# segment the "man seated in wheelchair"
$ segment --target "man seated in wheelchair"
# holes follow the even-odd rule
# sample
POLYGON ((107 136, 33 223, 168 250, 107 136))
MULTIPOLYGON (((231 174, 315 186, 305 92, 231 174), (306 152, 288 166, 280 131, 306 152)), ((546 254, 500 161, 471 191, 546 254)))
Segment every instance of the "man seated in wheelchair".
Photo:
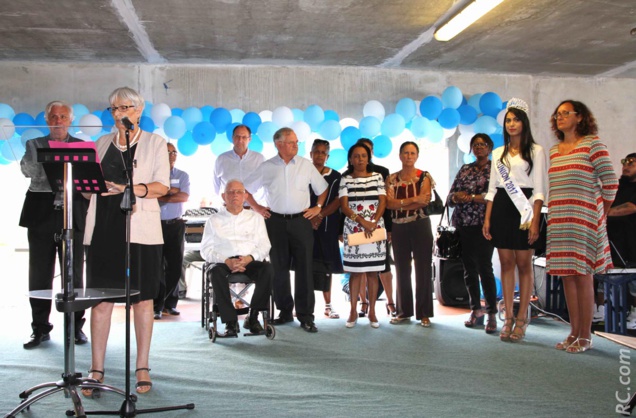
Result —
POLYGON ((222 198, 226 205, 216 213, 211 215, 205 225, 201 246, 201 255, 206 262, 215 264, 210 273, 215 299, 222 322, 226 324, 224 337, 232 337, 237 335, 239 331, 237 314, 231 299, 228 278, 232 273, 243 273, 255 282, 255 289, 252 297, 249 315, 245 320, 243 327, 256 334, 263 332, 263 328, 258 319, 259 312, 268 308, 273 270, 270 263, 264 261, 269 254, 271 246, 263 217, 254 211, 244 208, 246 190, 240 180, 230 180, 226 185, 222 198))

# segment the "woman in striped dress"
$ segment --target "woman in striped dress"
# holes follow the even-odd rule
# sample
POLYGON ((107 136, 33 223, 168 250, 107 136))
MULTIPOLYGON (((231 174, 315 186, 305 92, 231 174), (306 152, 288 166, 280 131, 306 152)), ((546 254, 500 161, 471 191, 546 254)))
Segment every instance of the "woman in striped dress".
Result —
POLYGON ((550 149, 547 245, 547 273, 562 278, 570 320, 571 332, 565 340, 557 344, 555 348, 570 353, 580 353, 592 348, 591 331, 594 303, 593 274, 605 272, 612 264, 606 229, 606 215, 614 199, 618 184, 606 146, 596 137, 597 129, 596 121, 589 109, 581 102, 566 99, 557 108, 552 116, 551 127, 560 143, 550 149))
POLYGON ((339 195, 342 213, 345 217, 344 230, 344 242, 343 263, 345 272, 351 273, 350 278, 351 311, 346 323, 347 329, 355 326, 358 317, 356 296, 359 292, 362 278, 366 275, 369 295, 369 307, 368 316, 371 327, 378 328, 379 324, 375 311, 375 306, 378 290, 378 277, 377 273, 367 275, 366 272, 379 272, 384 270, 386 255, 386 240, 358 245, 349 245, 349 234, 363 232, 368 236, 377 228, 384 228, 382 216, 386 206, 386 196, 384 180, 380 174, 371 172, 369 166, 371 162, 371 152, 365 144, 357 143, 349 149, 348 156, 349 165, 340 182, 339 195))

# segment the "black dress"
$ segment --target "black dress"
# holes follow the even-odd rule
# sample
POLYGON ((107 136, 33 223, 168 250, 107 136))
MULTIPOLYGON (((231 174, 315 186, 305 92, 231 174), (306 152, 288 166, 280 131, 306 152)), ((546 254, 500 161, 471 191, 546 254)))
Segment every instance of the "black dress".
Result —
MULTIPOLYGON (((92 237, 91 245, 87 247, 86 269, 87 277, 87 287, 94 288, 123 289, 125 284, 126 226, 126 214, 120 208, 122 194, 110 196, 103 196, 97 195, 96 206, 96 222, 92 237)), ((160 278, 163 273, 161 267, 162 245, 149 245, 130 243, 130 278, 132 290, 139 290, 141 294, 130 297, 133 303, 144 300, 154 299, 158 295, 160 278)), ((105 179, 120 184, 127 184, 123 162, 129 151, 122 152, 111 144, 102 160, 102 168, 105 179)), ((135 144, 131 149, 133 160, 136 148, 135 144)), ((123 300, 111 300, 109 302, 123 302, 123 300)))

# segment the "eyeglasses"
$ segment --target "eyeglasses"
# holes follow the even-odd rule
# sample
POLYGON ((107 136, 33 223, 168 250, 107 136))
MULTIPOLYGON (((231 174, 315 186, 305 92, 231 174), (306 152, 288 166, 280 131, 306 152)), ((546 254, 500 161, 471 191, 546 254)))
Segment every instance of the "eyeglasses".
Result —
POLYGON ((249 135, 233 135, 234 140, 235 139, 242 140, 248 140, 252 137, 249 135))
POLYGON ((621 159, 621 161, 620 161, 622 165, 629 165, 635 162, 636 162, 636 158, 624 158, 626 159, 621 159))
POLYGON ((281 143, 285 145, 298 146, 298 141, 278 141, 281 143))
POLYGON ((225 193, 229 195, 242 195, 246 193, 246 191, 244 190, 227 190, 225 193))
POLYGON ((115 111, 120 110, 123 112, 127 111, 130 108, 134 108, 137 106, 133 105, 120 105, 122 106, 118 106, 108 107, 107 110, 112 113, 117 112, 115 111))
POLYGON ((170 151, 167 153, 171 156, 175 156, 178 155, 178 152, 176 151, 170 151))
POLYGON ((475 143, 471 146, 474 148, 487 148, 489 147, 488 144, 484 143, 475 143))
POLYGON ((556 120, 561 117, 561 118, 565 118, 569 117, 570 114, 576 114, 579 112, 571 111, 564 111, 562 112, 558 112, 552 116, 555 120, 556 120))

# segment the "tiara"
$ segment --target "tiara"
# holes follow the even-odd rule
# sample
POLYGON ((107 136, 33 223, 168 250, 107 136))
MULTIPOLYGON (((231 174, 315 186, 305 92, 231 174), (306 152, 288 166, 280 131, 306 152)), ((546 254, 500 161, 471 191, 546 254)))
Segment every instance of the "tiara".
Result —
POLYGON ((527 114, 528 114, 529 109, 527 104, 524 100, 517 98, 512 98, 508 101, 507 108, 515 108, 521 110, 527 114))

